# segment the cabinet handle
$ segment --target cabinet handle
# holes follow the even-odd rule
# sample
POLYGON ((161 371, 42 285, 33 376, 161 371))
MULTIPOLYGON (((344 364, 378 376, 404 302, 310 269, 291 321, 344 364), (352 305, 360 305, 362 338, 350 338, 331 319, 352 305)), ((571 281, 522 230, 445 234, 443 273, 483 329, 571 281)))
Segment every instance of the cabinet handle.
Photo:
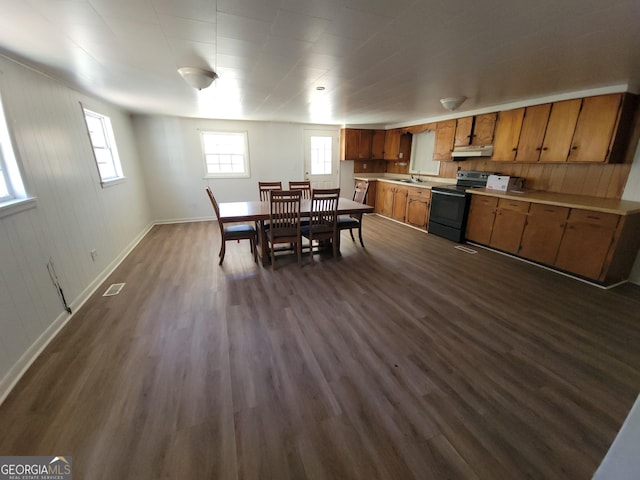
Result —
POLYGON ((541 147, 538 147, 534 150, 539 151, 543 150, 542 149, 541 147))
POLYGON ((513 147, 512 150, 512 151, 516 152, 514 151, 517 151, 517 147, 513 147))
POLYGON ((543 151, 547 151, 548 149, 548 147, 543 147, 542 149, 543 151))
POLYGON ((577 150, 578 148, 578 146, 572 146, 571 149, 573 150, 577 150))
POLYGON ((591 219, 600 220, 601 220, 601 217, 592 215, 587 215, 587 218, 591 219))

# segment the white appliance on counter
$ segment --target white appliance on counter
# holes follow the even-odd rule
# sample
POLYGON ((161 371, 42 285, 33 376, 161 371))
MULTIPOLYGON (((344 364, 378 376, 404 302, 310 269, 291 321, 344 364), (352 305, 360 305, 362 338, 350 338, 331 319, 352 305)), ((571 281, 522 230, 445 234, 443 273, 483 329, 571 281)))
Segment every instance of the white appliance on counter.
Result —
POLYGON ((487 190, 491 190, 500 191, 504 192, 512 190, 518 191, 522 191, 524 187, 524 179, 520 177, 507 176, 497 175, 490 175, 487 180, 486 187, 487 190))

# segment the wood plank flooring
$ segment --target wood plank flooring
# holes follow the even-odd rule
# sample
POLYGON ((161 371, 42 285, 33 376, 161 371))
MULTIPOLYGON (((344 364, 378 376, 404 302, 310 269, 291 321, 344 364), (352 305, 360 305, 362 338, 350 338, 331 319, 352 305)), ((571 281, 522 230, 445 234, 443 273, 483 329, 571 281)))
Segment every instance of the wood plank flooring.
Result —
POLYGON ((155 226, 136 249, 48 347, 0 407, 0 455, 71 455, 77 479, 590 479, 640 391, 640 287, 628 284, 608 292, 483 249, 473 256, 454 248, 455 244, 370 214, 364 221, 365 250, 343 231, 341 260, 328 256, 299 268, 293 258, 278 258, 276 271, 254 264, 247 242, 229 243, 223 267, 218 267, 219 229, 211 222, 155 226), (109 283, 127 282, 120 296, 101 297, 109 283))

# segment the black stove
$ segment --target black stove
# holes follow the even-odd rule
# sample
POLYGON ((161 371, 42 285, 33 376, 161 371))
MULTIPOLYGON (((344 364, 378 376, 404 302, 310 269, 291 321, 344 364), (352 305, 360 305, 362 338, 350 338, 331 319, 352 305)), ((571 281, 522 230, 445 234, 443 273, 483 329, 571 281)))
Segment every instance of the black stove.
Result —
POLYGON ((471 188, 485 188, 488 178, 493 172, 467 171, 458 171, 456 185, 436 186, 432 188, 431 208, 428 229, 430 233, 461 243, 465 241, 465 231, 471 194, 466 191, 471 188))

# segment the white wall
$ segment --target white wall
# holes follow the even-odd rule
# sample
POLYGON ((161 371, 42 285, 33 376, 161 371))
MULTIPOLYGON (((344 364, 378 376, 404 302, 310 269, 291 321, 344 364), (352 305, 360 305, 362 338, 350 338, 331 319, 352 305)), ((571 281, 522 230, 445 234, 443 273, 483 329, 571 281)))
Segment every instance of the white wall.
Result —
MULTIPOLYGON (((339 127, 285 123, 193 119, 139 115, 134 117, 134 126, 144 168, 152 217, 156 221, 175 221, 212 218, 213 212, 204 190, 205 186, 210 185, 218 201, 235 201, 251 199, 258 199, 258 181, 282 181, 284 186, 289 180, 302 180, 304 173, 304 129, 328 129, 339 133, 339 127), (200 135, 199 130, 248 131, 251 176, 247 178, 229 179, 205 179, 200 135)), ((351 180, 349 195, 353 187, 353 178, 351 180)))
MULTIPOLYGON (((639 142, 628 179, 622 197, 625 200, 636 201, 640 201, 640 142, 639 142)), ((634 283, 640 285, 640 253, 639 253, 634 264, 634 266, 628 280, 634 283)))
POLYGON ((149 227, 151 218, 130 117, 118 109, 87 97, 58 82, 0 56, 0 90, 9 127, 15 140, 16 153, 22 165, 28 193, 38 198, 35 207, 0 219, 0 401, 39 351, 68 317, 50 279, 46 266, 49 258, 53 259, 65 295, 72 308, 77 307, 91 290, 149 227), (111 118, 126 179, 123 183, 103 189, 100 184, 79 101, 111 118), (98 256, 94 263, 89 252, 96 248, 98 256))

